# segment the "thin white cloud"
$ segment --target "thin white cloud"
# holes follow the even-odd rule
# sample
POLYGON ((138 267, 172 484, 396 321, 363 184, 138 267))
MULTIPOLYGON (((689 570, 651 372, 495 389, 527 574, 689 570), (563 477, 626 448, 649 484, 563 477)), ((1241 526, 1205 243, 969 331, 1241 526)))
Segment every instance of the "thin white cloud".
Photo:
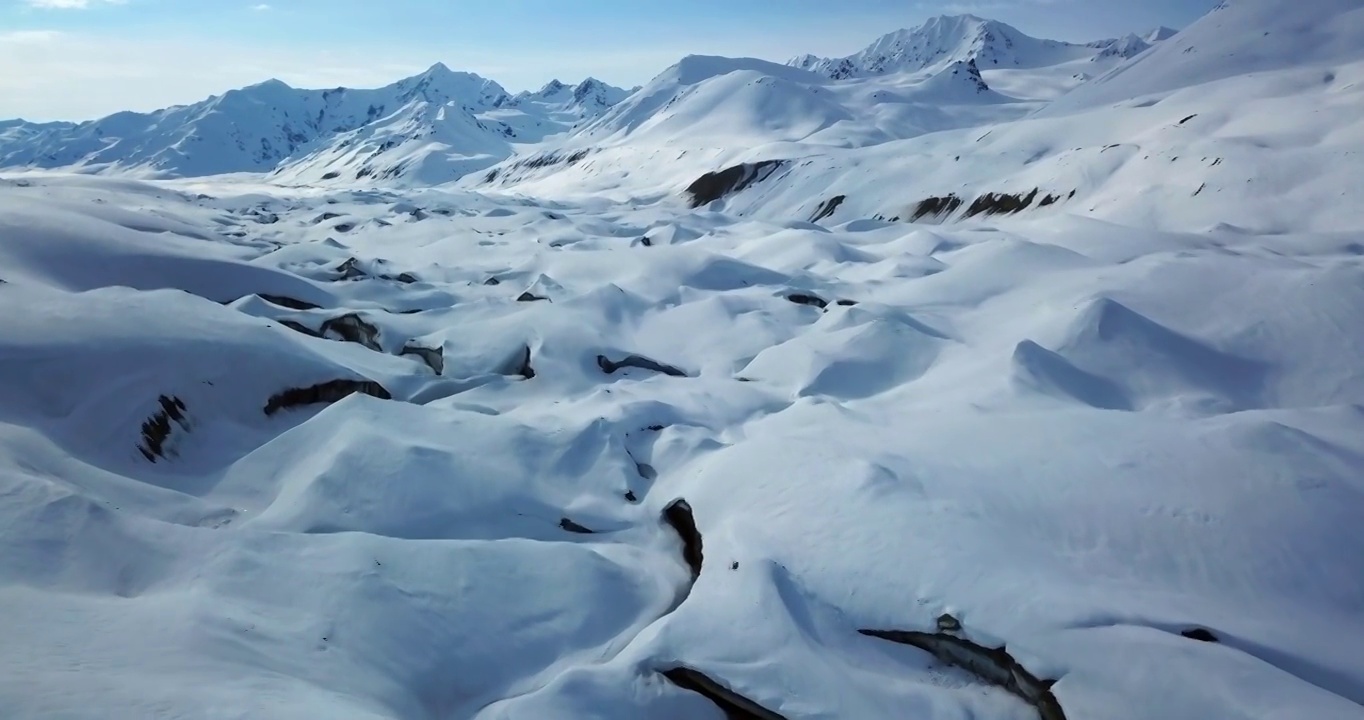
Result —
POLYGON ((31 7, 45 9, 87 9, 93 5, 104 4, 124 4, 127 0, 24 0, 25 4, 31 7))
POLYGON ((251 10, 255 11, 260 12, 268 11, 272 9, 271 5, 264 3, 251 6, 251 10))

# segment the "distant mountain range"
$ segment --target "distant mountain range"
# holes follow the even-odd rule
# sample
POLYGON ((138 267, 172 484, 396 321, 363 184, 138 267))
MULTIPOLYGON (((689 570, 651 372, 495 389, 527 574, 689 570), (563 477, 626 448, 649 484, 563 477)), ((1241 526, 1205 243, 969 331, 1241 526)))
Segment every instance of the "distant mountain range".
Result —
POLYGON ((1059 79, 1036 84, 1066 90, 1174 35, 1167 27, 1085 45, 1033 38, 1006 24, 969 15, 934 17, 919 27, 887 34, 860 52, 844 58, 799 57, 784 66, 759 60, 689 57, 642 87, 627 91, 590 78, 572 86, 555 80, 537 91, 511 95, 497 82, 437 64, 421 74, 378 89, 303 90, 274 79, 195 103, 147 113, 123 112, 85 123, 0 122, 0 168, 38 168, 180 177, 256 172, 280 183, 443 183, 494 166, 514 156, 543 152, 546 145, 579 146, 645 133, 655 137, 756 137, 769 141, 817 140, 827 135, 831 143, 865 145, 996 117, 969 108, 1037 99, 1011 79, 1003 95, 991 88, 991 72, 1043 70, 1059 79), (907 78, 863 94, 830 82, 890 76, 907 78))
POLYGON ((967 14, 932 18, 917 28, 900 30, 884 35, 862 51, 846 57, 828 58, 806 55, 792 59, 788 64, 835 79, 856 78, 906 72, 922 72, 941 68, 956 62, 974 61, 982 70, 1052 66, 1071 61, 1116 55, 1131 58, 1175 33, 1162 27, 1140 36, 1135 34, 1086 44, 1078 44, 1033 38, 1004 23, 967 14))
POLYGON ((0 122, 0 167, 77 168, 93 171, 134 171, 174 176, 200 176, 240 172, 271 173, 295 181, 392 179, 400 176, 441 182, 506 158, 514 143, 537 142, 601 114, 629 92, 590 78, 573 87, 555 80, 538 91, 512 95, 496 82, 438 64, 423 73, 377 89, 303 90, 275 80, 228 92, 197 103, 146 113, 123 112, 85 123, 0 122))

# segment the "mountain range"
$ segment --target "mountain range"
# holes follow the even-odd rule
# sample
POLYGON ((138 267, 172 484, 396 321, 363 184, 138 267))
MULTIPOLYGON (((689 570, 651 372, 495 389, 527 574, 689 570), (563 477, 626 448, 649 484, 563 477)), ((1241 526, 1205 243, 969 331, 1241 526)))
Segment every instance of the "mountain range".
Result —
POLYGON ((847 58, 800 57, 789 62, 790 71, 765 61, 686 58, 644 87, 626 90, 589 78, 574 86, 553 80, 538 91, 511 94, 495 81, 438 64, 421 74, 378 89, 299 90, 275 79, 193 103, 148 113, 124 112, 84 123, 0 122, 0 168, 26 167, 178 177, 258 172, 280 183, 439 184, 554 145, 573 146, 646 126, 656 135, 669 126, 695 133, 708 127, 734 135, 729 118, 707 124, 703 117, 723 105, 749 104, 746 93, 766 94, 760 114, 749 119, 766 130, 759 134, 772 141, 807 140, 832 127, 851 132, 854 144, 870 144, 1000 116, 951 106, 1007 103, 1021 113, 1027 104, 1078 84, 1170 37, 1168 29, 1081 45, 1033 38, 1005 24, 969 15, 934 17, 919 27, 889 34, 847 58), (896 81, 875 89, 839 85, 833 80, 894 77, 896 81), (1005 70, 1025 71, 1030 77, 1003 77, 1004 95, 990 91, 989 76, 1005 70), (771 126, 795 118, 788 129, 771 126))
POLYGON ((512 95, 494 81, 436 64, 425 72, 378 89, 299 90, 275 79, 193 103, 148 113, 123 112, 89 122, 36 124, 17 121, 0 124, 0 167, 78 168, 88 171, 128 171, 170 176, 201 176, 231 173, 266 173, 294 181, 390 179, 447 180, 506 157, 517 143, 537 142, 598 115, 627 95, 626 91, 589 78, 573 87, 554 80, 539 91, 512 95))

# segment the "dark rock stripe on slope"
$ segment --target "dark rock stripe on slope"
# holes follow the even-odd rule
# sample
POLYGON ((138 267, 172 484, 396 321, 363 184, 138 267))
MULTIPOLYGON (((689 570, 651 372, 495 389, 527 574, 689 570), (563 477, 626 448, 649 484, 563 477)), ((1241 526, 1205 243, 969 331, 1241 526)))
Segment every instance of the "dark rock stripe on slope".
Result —
POLYGON ((938 619, 939 633, 912 631, 858 630, 861 634, 915 647, 927 651, 944 663, 966 669, 987 682, 1000 686, 1022 698, 1037 709, 1041 720, 1065 720, 1066 716, 1050 689, 1056 681, 1039 679, 1016 661, 1003 647, 991 648, 973 642, 958 635, 961 630, 960 622, 948 614, 938 619))
POLYGON ((606 374, 613 374, 622 369, 631 367, 661 373, 675 377, 688 377, 687 373, 679 368, 656 361, 639 355, 631 354, 618 361, 614 361, 603 355, 597 355, 597 364, 606 374))
POLYGON ((158 458, 165 458, 166 445, 174 428, 172 421, 187 431, 189 426, 185 413, 187 408, 182 400, 174 396, 161 395, 158 399, 160 409, 145 421, 141 427, 142 442, 137 448, 148 461, 155 463, 158 458))
MULTIPOLYGON (((1058 194, 1045 193, 1039 201, 1040 188, 1034 188, 1026 193, 985 193, 977 197, 962 215, 963 219, 979 216, 988 216, 1004 214, 1015 214, 1034 206, 1039 207, 1051 206, 1065 199, 1073 198, 1075 194, 1073 190, 1065 197, 1058 194)), ((953 214, 966 203, 962 198, 954 194, 949 194, 942 196, 932 196, 918 202, 910 216, 910 222, 915 222, 927 218, 946 218, 953 214)))
POLYGON ((662 675, 676 686, 705 696, 717 705, 724 713, 728 720, 787 720, 783 715, 773 712, 734 692, 715 680, 700 672, 686 667, 676 667, 661 671, 662 675))
POLYGON ((755 163, 746 163, 730 167, 723 170, 704 174, 690 185, 686 190, 692 208, 698 208, 729 195, 740 192, 753 184, 763 182, 787 164, 785 160, 769 160, 755 163))
POLYGON ((385 400, 392 400, 392 394, 377 382, 365 380, 338 379, 304 388, 292 388, 276 394, 270 398, 263 410, 268 417, 282 410, 314 404, 330 404, 356 393, 361 393, 385 400))
POLYGON ((810 222, 818 222, 833 215, 839 207, 846 199, 846 195, 838 195, 824 201, 820 204, 811 218, 810 222))
MULTIPOLYGON (((696 670, 679 665, 659 671, 661 675, 678 687, 700 694, 712 701, 731 720, 787 720, 784 716, 771 711, 730 689, 723 684, 696 670)), ((700 576, 704 562, 703 541, 696 524, 692 509, 685 499, 678 499, 666 507, 662 520, 676 531, 683 542, 683 559, 692 572, 691 581, 677 603, 684 601, 700 576)))
POLYGON ((692 572, 693 582, 700 576, 704 559, 702 537, 696 525, 692 509, 685 500, 679 499, 670 504, 665 510, 663 516, 664 521, 675 530, 683 542, 683 556, 684 560, 692 572))
POLYGON ((399 356, 414 355, 432 369, 436 375, 442 375, 444 367, 443 347, 429 348, 409 343, 399 352, 399 356))

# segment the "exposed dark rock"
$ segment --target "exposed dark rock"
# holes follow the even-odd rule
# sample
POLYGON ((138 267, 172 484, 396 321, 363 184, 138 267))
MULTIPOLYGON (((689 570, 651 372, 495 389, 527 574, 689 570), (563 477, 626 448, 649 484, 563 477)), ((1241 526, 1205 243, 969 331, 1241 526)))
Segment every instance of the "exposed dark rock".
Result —
POLYGON ((943 614, 937 618, 936 624, 940 631, 953 632, 961 630, 961 625, 959 620, 949 614, 943 614))
POLYGON ((846 195, 837 195, 821 203, 814 214, 811 218, 810 222, 817 222, 833 215, 838 208, 846 199, 846 195))
POLYGON ((739 562, 737 561, 733 561, 730 566, 731 571, 732 570, 737 570, 739 567, 739 562))
POLYGON ((536 373, 531 365, 531 349, 528 345, 500 370, 500 374, 510 376, 520 376, 528 380, 536 377, 536 373))
POLYGON ((313 337, 322 338, 322 334, 296 321, 285 319, 279 321, 280 324, 290 329, 313 337))
POLYGON ((660 432, 665 429, 665 425, 655 424, 656 425, 651 425, 646 428, 647 429, 654 432, 660 432))
POLYGON ((393 399, 391 393, 377 382, 365 380, 338 379, 304 388, 292 388, 276 394, 270 398, 264 408, 264 413, 270 417, 279 411, 312 404, 330 404, 356 393, 361 393, 385 400, 393 399))
POLYGON ((846 307, 855 306, 859 304, 856 300, 845 299, 841 299, 837 301, 837 305, 846 307))
POLYGON ((784 716, 769 710, 733 691, 711 678, 700 672, 686 667, 676 667, 661 671, 662 675, 676 686, 699 694, 709 699, 721 709, 728 720, 787 720, 784 716))
POLYGON ((946 664, 963 668, 988 682, 1002 687, 1025 700, 1037 709, 1041 720, 1065 720, 1064 712, 1050 689, 1056 681, 1039 679, 1016 661, 1004 648, 988 648, 951 633, 960 632, 960 623, 949 614, 938 618, 939 627, 955 624, 957 628, 936 633, 905 631, 858 630, 860 634, 914 647, 927 651, 946 664))
POLYGON ((1180 633, 1183 637, 1204 642, 1210 642, 1215 643, 1220 642, 1218 637, 1212 632, 1205 628, 1197 627, 1184 630, 1180 633))
POLYGON ((1039 189, 1035 188, 1026 194, 987 193, 977 198, 967 210, 964 215, 965 219, 980 215, 1013 214, 1021 211, 1031 206, 1039 193, 1039 189))
POLYGON ((746 163, 730 167, 720 171, 706 173, 689 185, 685 192, 690 196, 690 207, 698 208, 724 197, 741 191, 754 184, 764 181, 787 163, 782 160, 769 160, 756 163, 746 163))
POLYGON ((646 236, 642 236, 639 240, 640 244, 646 247, 651 247, 653 244, 652 240, 646 236))
POLYGON ((412 284, 418 282, 418 278, 414 275, 408 272, 404 272, 392 277, 385 276, 386 279, 391 279, 404 284, 412 284))
POLYGON ((702 569, 703 559, 703 548, 702 537, 696 526, 691 506, 683 499, 678 499, 672 503, 664 510, 663 517, 664 521, 676 531, 683 541, 683 559, 691 570, 693 580, 698 579, 702 569))
POLYGON ((356 258, 350 258, 339 265, 336 270, 341 280, 359 279, 369 276, 366 272, 359 268, 358 261, 356 258))
POLYGON ((619 361, 612 361, 604 355, 597 355, 597 364, 606 374, 613 374, 621 369, 632 367, 661 373, 675 377, 687 377, 687 373, 673 366, 661 363, 642 356, 631 354, 619 361))
POLYGON ((1197 117, 1197 114, 1193 114, 1186 117, 1179 121, 1178 125, 1183 125, 1189 121, 1197 117))
POLYGON ((354 223, 344 223, 336 225, 333 229, 338 232, 343 233, 347 233, 354 229, 354 223))
POLYGON ((624 494, 624 498, 629 502, 634 503, 638 501, 637 495, 631 490, 627 490, 624 494))
POLYGON ((320 335, 325 337, 332 332, 344 341, 358 343, 369 349, 382 352, 382 348, 377 341, 379 330, 376 326, 363 320, 358 314, 351 313, 324 321, 319 330, 320 335))
POLYGON ((339 171, 328 171, 321 176, 321 180, 330 180, 338 178, 340 175, 339 171))
POLYGON ((658 474, 655 468, 648 463, 636 462, 637 473, 643 478, 650 481, 657 479, 658 474))
POLYGON ((341 217, 340 214, 328 211, 323 213, 313 220, 313 224, 318 224, 333 219, 341 217))
POLYGON ((582 160, 589 154, 590 150, 582 150, 571 153, 563 152, 548 152, 539 154, 518 162, 512 166, 512 170, 527 169, 536 169, 560 165, 573 165, 582 160))
POLYGON ((1060 195, 1047 194, 1039 203, 1039 207, 1047 207, 1061 200, 1060 195))
POLYGON ((559 524, 560 528, 568 532, 579 534, 595 534, 595 532, 565 517, 560 520, 559 524))
POLYGON ((815 295, 803 293, 794 293, 787 296, 787 298, 790 302, 803 305, 815 306, 821 309, 827 308, 829 302, 815 295))
POLYGON ((148 461, 155 463, 157 458, 165 458, 165 445, 173 429, 172 421, 185 430, 189 430, 189 425, 185 414, 186 406, 177 396, 159 395, 158 400, 160 408, 140 426, 142 442, 137 448, 148 461))
POLYGON ((262 299, 273 304, 283 307, 296 310, 308 310, 319 309, 321 306, 308 302, 285 296, 260 293, 258 296, 262 299))
POLYGON ((482 283, 486 286, 495 286, 500 285, 500 280, 495 277, 490 277, 482 283))
POLYGON ((940 217, 955 212, 963 203, 962 199, 953 194, 940 197, 930 197, 920 201, 910 219, 913 222, 928 217, 940 217))
POLYGON ((525 291, 515 299, 518 302, 527 302, 546 301, 550 298, 535 295, 529 291, 525 291))
POLYGON ((399 353, 400 356, 415 355, 431 368, 437 375, 442 375, 444 366, 443 347, 432 348, 428 348, 416 345, 409 342, 402 349, 399 353))

